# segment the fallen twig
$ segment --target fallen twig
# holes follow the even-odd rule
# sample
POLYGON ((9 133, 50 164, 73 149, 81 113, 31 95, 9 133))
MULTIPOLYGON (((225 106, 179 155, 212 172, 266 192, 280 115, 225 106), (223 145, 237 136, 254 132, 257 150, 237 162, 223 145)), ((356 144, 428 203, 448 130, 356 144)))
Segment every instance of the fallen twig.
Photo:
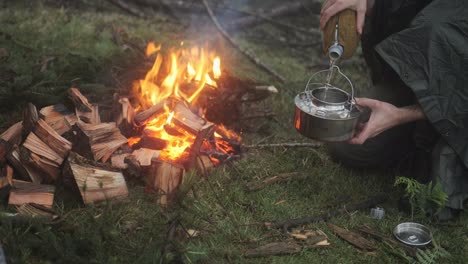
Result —
POLYGON ((267 65, 265 64, 259 59, 250 51, 239 46, 236 42, 223 28, 215 16, 207 1, 208 0, 202 0, 205 7, 212 21, 215 25, 218 30, 231 44, 233 46, 236 48, 248 58, 257 65, 282 82, 285 82, 286 79, 281 75, 267 65))
POLYGON ((280 147, 291 148, 304 147, 317 148, 322 146, 324 144, 320 143, 297 143, 293 142, 291 143, 282 143, 266 144, 246 145, 243 146, 243 147, 248 149, 253 148, 271 148, 280 147))
POLYGON ((293 173, 284 173, 271 177, 262 180, 250 182, 246 184, 246 187, 248 191, 256 191, 262 189, 267 186, 277 183, 284 182, 291 180, 300 180, 305 179, 309 176, 308 175, 295 172, 291 172, 293 173))
POLYGON ((319 215, 311 216, 300 218, 277 221, 273 224, 269 223, 269 226, 277 228, 282 228, 284 232, 287 232, 290 228, 312 223, 314 223, 322 221, 326 221, 331 218, 352 211, 373 207, 379 204, 384 202, 389 197, 385 194, 379 194, 361 202, 347 205, 342 208, 330 211, 319 215))
POLYGON ((334 233, 339 237, 343 239, 357 248, 362 250, 369 251, 373 251, 377 249, 377 247, 368 240, 356 233, 345 229, 335 225, 328 223, 328 227, 333 230, 334 233))

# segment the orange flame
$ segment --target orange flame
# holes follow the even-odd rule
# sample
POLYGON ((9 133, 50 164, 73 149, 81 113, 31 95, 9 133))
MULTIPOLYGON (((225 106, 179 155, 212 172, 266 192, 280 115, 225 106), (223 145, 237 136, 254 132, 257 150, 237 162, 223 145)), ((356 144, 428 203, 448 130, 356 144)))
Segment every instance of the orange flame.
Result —
MULTIPOLYGON (((172 50, 166 55, 162 54, 160 45, 150 42, 147 47, 145 55, 150 56, 158 52, 153 65, 144 78, 137 83, 140 94, 140 100, 144 108, 162 102, 170 97, 181 98, 194 105, 206 86, 217 87, 217 83, 210 76, 217 80, 221 75, 221 61, 219 57, 203 48, 194 47, 190 49, 186 49, 182 47, 178 51, 172 50), (163 63, 169 64, 168 68, 162 67, 163 63)), ((167 104, 165 105, 164 112, 148 122, 144 129, 146 135, 159 138, 167 142, 167 147, 160 152, 160 159, 173 160, 183 159, 187 149, 194 143, 195 136, 189 132, 175 125, 172 121, 174 113, 167 104)), ((128 142, 130 146, 138 143, 139 139, 134 138, 130 138, 128 142)))

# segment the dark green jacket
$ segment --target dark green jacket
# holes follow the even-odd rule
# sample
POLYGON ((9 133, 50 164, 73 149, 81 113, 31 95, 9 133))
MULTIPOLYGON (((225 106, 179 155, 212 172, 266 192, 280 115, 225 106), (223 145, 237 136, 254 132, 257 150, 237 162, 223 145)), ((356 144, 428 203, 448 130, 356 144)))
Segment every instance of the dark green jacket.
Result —
POLYGON ((390 69, 382 67, 373 73, 391 78, 391 74, 396 74, 405 85, 410 87, 428 119, 434 127, 459 156, 467 168, 468 166, 468 0, 437 0, 433 1, 417 0, 376 0, 372 25, 375 30, 372 38, 369 42, 371 46, 390 69))

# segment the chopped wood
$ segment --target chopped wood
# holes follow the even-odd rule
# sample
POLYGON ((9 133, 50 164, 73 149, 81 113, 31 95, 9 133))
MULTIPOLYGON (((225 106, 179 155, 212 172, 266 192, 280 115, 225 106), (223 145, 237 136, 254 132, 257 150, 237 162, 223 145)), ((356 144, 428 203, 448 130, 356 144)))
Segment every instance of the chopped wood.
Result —
POLYGON ((75 153, 71 152, 66 162, 65 169, 66 177, 74 179, 81 195, 82 200, 86 204, 98 203, 107 200, 112 200, 124 198, 128 196, 128 189, 124 178, 122 172, 108 170, 107 168, 95 165, 91 161, 87 161, 85 158, 80 156, 75 153))
POLYGON ((13 205, 21 205, 27 203, 33 203, 38 204, 44 206, 48 208, 52 208, 53 204, 54 197, 55 187, 51 185, 47 185, 39 184, 17 180, 13 180, 12 190, 11 188, 8 204, 13 205))
POLYGON ((358 203, 353 203, 346 205, 339 209, 332 210, 328 212, 321 214, 313 216, 309 216, 300 218, 292 219, 277 221, 269 226, 276 228, 282 228, 285 233, 289 229, 295 227, 327 220, 333 217, 344 214, 350 211, 365 209, 375 206, 387 200, 388 196, 387 194, 380 194, 358 203))
POLYGON ((47 218, 52 220, 58 218, 54 211, 47 207, 38 204, 32 203, 26 203, 19 206, 16 206, 16 209, 19 215, 22 215, 34 217, 47 218))
POLYGON ((130 102, 128 98, 120 98, 118 101, 117 113, 115 113, 115 121, 117 125, 125 136, 129 136, 133 135, 134 131, 133 127, 134 125, 135 111, 130 102))
POLYGON ((72 143, 67 140, 59 135, 54 129, 47 124, 44 120, 40 119, 37 124, 34 130, 34 134, 35 134, 45 143, 61 157, 64 158, 68 155, 69 152, 72 148, 72 143))
POLYGON ((18 122, 13 125, 0 135, 0 139, 7 141, 12 144, 14 145, 15 144, 19 145, 21 143, 22 137, 22 131, 23 127, 22 122, 21 120, 20 122, 18 122))
POLYGON ((131 155, 135 157, 138 162, 140 166, 146 167, 151 166, 152 160, 154 158, 158 158, 160 154, 160 152, 156 150, 146 148, 143 148, 133 151, 131 155))
POLYGON ((330 227, 337 236, 338 236, 352 245, 359 249, 367 251, 373 251, 377 249, 377 247, 371 242, 360 235, 354 232, 345 229, 330 223, 328 223, 328 227, 330 227))
POLYGON ((11 144, 7 141, 4 140, 0 138, 0 169, 6 162, 6 158, 8 154, 9 153, 11 148, 11 144))
POLYGON ((80 110, 76 109, 76 115, 78 119, 86 123, 91 124, 97 124, 101 123, 101 121, 99 113, 99 109, 98 105, 92 105, 91 112, 83 111, 78 111, 80 110))
POLYGON ((16 145, 14 145, 11 150, 9 154, 7 156, 8 163, 12 166, 19 177, 24 180, 28 180, 38 184, 42 182, 44 177, 43 173, 39 171, 26 162, 25 161, 24 163, 20 153, 20 148, 16 145))
POLYGON ((207 1, 208 0, 202 0, 205 7, 212 21, 220 33, 230 42, 232 46, 236 48, 242 53, 250 60, 260 67, 261 68, 277 79, 282 82, 284 82, 287 80, 285 78, 260 60, 260 59, 255 56, 253 52, 244 48, 240 47, 237 43, 228 33, 221 25, 214 14, 207 1))
POLYGON ((96 161, 101 160, 105 163, 119 147, 127 143, 127 139, 121 133, 114 122, 108 123, 92 124, 88 124, 78 120, 75 130, 77 133, 73 146, 73 150, 88 158, 92 158, 96 161))
POLYGON ((132 153, 125 153, 121 154, 116 154, 112 155, 111 160, 112 167, 118 169, 126 169, 128 168, 128 164, 125 163, 125 159, 132 153))
POLYGON ((29 134, 34 128, 36 124, 39 119, 39 115, 37 111, 36 106, 31 103, 27 103, 27 107, 23 112, 23 120, 22 135, 23 139, 27 137, 29 134))
POLYGON ((134 118, 135 124, 137 126, 142 126, 155 117, 160 114, 164 111, 164 106, 166 102, 164 101, 163 101, 143 111, 136 114, 134 118))
POLYGON ((177 164, 170 162, 161 160, 157 158, 153 158, 151 164, 151 170, 149 174, 146 179, 146 192, 152 193, 153 192, 160 194, 159 201, 160 205, 167 205, 172 202, 183 180, 184 175, 185 171, 183 167, 177 164))
POLYGON ((62 135, 70 130, 72 126, 76 123, 77 119, 76 115, 68 110, 63 104, 58 104, 54 105, 48 106, 42 108, 39 113, 42 119, 60 135, 62 135))
POLYGON ((93 106, 88 100, 79 90, 79 89, 73 87, 68 90, 68 95, 74 104, 76 109, 81 112, 92 112, 93 110, 93 106))
POLYGON ((364 226, 360 226, 357 230, 362 233, 370 236, 379 241, 387 243, 393 247, 400 248, 404 250, 407 255, 414 257, 416 257, 417 250, 418 249, 398 242, 392 238, 384 235, 366 225, 362 225, 364 226))
POLYGON ((65 156, 62 156, 59 154, 54 150, 47 144, 42 141, 36 134, 32 133, 30 133, 26 139, 23 145, 23 146, 33 153, 37 154, 38 156, 43 157, 47 159, 58 167, 63 163, 65 156))
POLYGON ((248 191, 257 191, 262 189, 267 186, 277 183, 286 182, 292 180, 303 180, 308 178, 308 175, 301 173, 294 172, 290 173, 284 173, 264 179, 263 180, 253 181, 246 184, 246 187, 248 191))
POLYGON ((13 168, 9 165, 5 165, 2 167, 0 167, 0 189, 4 188, 4 187, 12 185, 13 176, 14 172, 13 168))
POLYGON ((174 113, 172 121, 174 124, 182 126, 186 130, 194 135, 198 135, 205 127, 206 125, 211 123, 194 113, 186 106, 182 102, 177 102, 174 107, 174 113))

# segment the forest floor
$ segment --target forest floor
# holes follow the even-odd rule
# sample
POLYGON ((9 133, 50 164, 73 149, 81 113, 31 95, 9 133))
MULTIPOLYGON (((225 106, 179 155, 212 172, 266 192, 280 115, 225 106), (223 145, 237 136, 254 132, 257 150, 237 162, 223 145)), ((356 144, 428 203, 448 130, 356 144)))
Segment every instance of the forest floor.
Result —
MULTIPOLYGON (((144 194, 142 184, 129 180, 129 198, 118 204, 109 203, 86 207, 66 196, 68 190, 58 187, 54 209, 63 219, 53 224, 37 219, 9 216, 0 212, 0 242, 5 252, 8 263, 379 263, 396 263, 416 261, 390 245, 370 239, 377 247, 376 253, 361 252, 334 234, 324 221, 307 225, 303 229, 323 230, 331 246, 303 250, 296 254, 255 258, 245 258, 244 251, 270 242, 285 241, 289 236, 281 230, 266 228, 264 222, 317 215, 349 203, 358 202, 380 193, 387 193, 389 198, 382 206, 385 210, 384 220, 370 218, 369 210, 351 211, 327 221, 350 230, 366 224, 391 238, 393 229, 398 223, 411 221, 411 216, 398 210, 397 202, 403 191, 393 185, 397 172, 391 170, 375 171, 352 170, 330 160, 325 147, 317 148, 280 148, 250 149, 243 159, 215 169, 204 179, 193 173, 189 184, 190 191, 169 209, 161 208, 151 195, 144 194), (257 191, 247 191, 246 183, 289 172, 305 174, 306 178, 271 185, 257 191), (174 223, 177 227, 176 235, 168 239, 168 231, 174 223), (187 237, 183 230, 197 230, 195 237, 187 237)), ((102 103, 120 88, 112 73, 115 68, 122 70, 148 67, 141 60, 141 52, 150 40, 174 47, 182 41, 187 45, 216 41, 225 67, 239 77, 277 86, 281 92, 265 101, 275 112, 276 118, 257 120, 257 129, 241 131, 244 144, 293 142, 311 142, 295 131, 292 122, 294 96, 303 89, 311 73, 326 68, 328 64, 321 52, 320 39, 294 30, 263 23, 255 27, 239 28, 229 31, 239 44, 253 51, 257 57, 286 78, 286 82, 281 83, 249 61, 236 49, 218 35, 202 5, 196 5, 192 12, 172 13, 165 9, 144 8, 145 18, 136 17, 106 1, 0 1, 0 132, 21 119, 21 111, 27 102, 32 102, 39 107, 61 102, 71 85, 76 85, 94 102, 102 103)), ((446 223, 436 223, 424 218, 417 220, 431 228, 434 240, 450 254, 429 263, 465 263, 468 258, 468 215, 465 211, 459 219, 446 223)), ((367 70, 359 53, 352 62, 341 67, 352 78, 362 95, 368 85, 367 70)), ((317 17, 310 9, 296 15, 277 20, 307 28, 317 28, 317 17)), ((252 0, 247 5, 245 1, 232 1, 231 5, 242 10, 267 9, 283 2, 252 0)), ((2 197, 0 211, 12 212, 2 197)), ((233 18, 218 11, 222 24, 233 18)))

